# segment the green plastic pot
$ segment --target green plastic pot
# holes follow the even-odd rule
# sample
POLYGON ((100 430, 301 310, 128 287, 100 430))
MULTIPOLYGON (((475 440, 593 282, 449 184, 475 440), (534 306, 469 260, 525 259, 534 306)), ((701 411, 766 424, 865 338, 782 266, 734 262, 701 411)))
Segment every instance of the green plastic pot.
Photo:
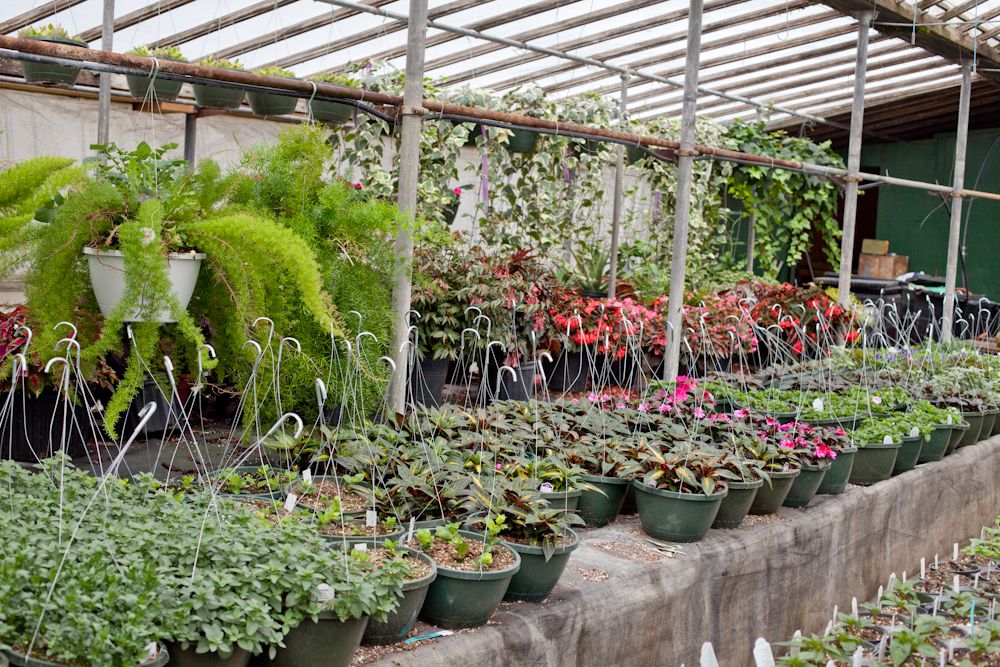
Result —
POLYGON ((549 502, 549 509, 567 512, 575 512, 578 507, 579 500, 582 495, 582 490, 576 489, 577 490, 565 491, 542 492, 540 496, 549 502))
POLYGON ((802 466, 799 471, 799 475, 794 478, 782 505, 790 507, 803 508, 807 506, 815 496, 830 466, 829 462, 819 464, 807 464, 802 466))
MULTIPOLYGON (((34 62, 23 60, 20 62, 24 78, 27 83, 49 86, 71 87, 76 83, 81 67, 66 66, 48 63, 34 62)), ((55 37, 40 36, 27 38, 33 40, 85 48, 89 48, 87 43, 78 40, 55 37)))
POLYGON ((298 98, 290 96, 273 93, 267 93, 255 91, 247 92, 247 97, 250 107, 254 114, 262 116, 273 116, 284 115, 293 113, 296 109, 298 98))
POLYGON ((942 459, 947 451, 950 438, 954 429, 954 425, 942 424, 938 424, 933 426, 929 439, 924 440, 920 453, 917 460, 919 464, 938 461, 942 459))
POLYGON ((693 542, 702 539, 712 525, 719 510, 720 505, 727 494, 727 490, 708 496, 701 493, 680 493, 646 487, 638 480, 633 480, 633 487, 636 492, 636 501, 643 531, 656 539, 678 542, 693 542))
POLYGON ((403 640, 412 628, 423 605, 429 588, 437 576, 437 567, 435 562, 428 556, 417 550, 406 549, 407 553, 412 557, 430 565, 431 571, 422 578, 405 582, 402 587, 402 595, 399 599, 397 608, 387 616, 386 621, 369 620, 361 641, 365 646, 392 644, 403 640))
POLYGON ((949 443, 946 451, 946 455, 953 453, 970 427, 968 422, 963 421, 961 424, 951 426, 953 429, 949 437, 949 443))
POLYGON ((908 436, 903 438, 892 470, 892 475, 897 475, 912 470, 916 465, 922 450, 923 442, 923 437, 919 435, 917 436, 908 436))
MULTIPOLYGON (((66 667, 66 663, 58 663, 49 661, 35 657, 27 657, 23 654, 17 653, 12 650, 4 650, 0 652, 0 667, 66 667)), ((170 657, 168 650, 164 647, 160 646, 157 656, 152 660, 140 663, 140 667, 162 667, 167 664, 170 657)))
POLYGON ((631 145, 626 145, 626 155, 625 153, 626 164, 633 165, 645 156, 645 152, 639 146, 631 145))
POLYGON ((244 94, 243 89, 230 88, 207 84, 192 84, 196 101, 199 107, 205 108, 224 109, 237 109, 242 105, 244 94))
POLYGON ((863 415, 852 415, 848 416, 838 416, 827 418, 808 419, 800 418, 799 421, 815 427, 824 427, 841 428, 847 431, 854 430, 858 424, 866 419, 863 415))
POLYGON ((386 540, 393 540, 398 542, 405 532, 404 529, 377 536, 338 536, 321 535, 332 549, 345 546, 352 548, 358 544, 365 544, 371 547, 382 546, 386 540))
POLYGON ((982 428, 985 417, 985 412, 974 411, 976 412, 963 412, 962 415, 964 420, 969 424, 969 428, 962 436, 957 447, 962 447, 975 444, 979 441, 982 428))
POLYGON ((900 444, 871 443, 859 445, 849 482, 856 485, 871 485, 890 478, 894 467, 900 444))
POLYGON ((314 99, 309 103, 313 119, 328 123, 339 124, 353 120, 356 107, 346 104, 331 101, 314 99))
POLYGON ((576 513, 582 518, 588 527, 593 528, 604 526, 614 520, 623 505, 630 480, 589 475, 583 475, 580 477, 598 490, 584 490, 578 500, 576 513))
POLYGON ((983 425, 979 437, 980 441, 986 439, 992 436, 998 420, 997 418, 1000 411, 996 408, 991 408, 986 411, 986 415, 984 418, 983 425))
POLYGON ((503 600, 516 601, 541 602, 547 598, 554 588, 566 567, 571 554, 579 544, 579 536, 573 531, 566 527, 565 532, 569 538, 569 543, 555 548, 550 557, 546 559, 542 546, 526 545, 504 541, 505 545, 519 554, 522 566, 512 578, 503 600))
POLYGON ((186 649, 181 649, 178 644, 168 644, 170 659, 168 665, 172 667, 247 667, 251 655, 243 649, 236 647, 228 658, 222 660, 217 653, 196 653, 194 646, 190 646, 186 649))
POLYGON ((534 150, 538 136, 537 132, 530 130, 512 130, 508 140, 507 147, 508 151, 518 153, 526 153, 534 150))
POLYGON ((750 482, 727 482, 728 492, 721 504, 711 528, 724 529, 731 529, 738 528, 749 511, 758 491, 764 483, 761 478, 750 482))
POLYGON ((819 494, 840 494, 846 489, 854 463, 857 447, 852 445, 843 449, 832 462, 823 479, 817 492, 819 494))
MULTIPOLYGON (((138 98, 145 99, 151 87, 153 98, 159 102, 171 102, 176 100, 184 82, 159 77, 134 75, 126 75, 126 80, 131 96, 138 98)), ((170 58, 159 58, 159 60, 167 60, 175 62, 184 62, 170 58)))
POLYGON ((767 480, 758 491, 750 508, 750 514, 757 515, 763 515, 776 513, 790 491, 795 479, 799 473, 799 469, 772 472, 768 470, 769 484, 767 480))
POLYGON ((333 612, 320 612, 317 622, 307 619, 300 625, 290 631, 284 638, 285 648, 278 648, 275 658, 269 664, 279 667, 303 667, 307 665, 314 665, 326 667, 349 667, 354 654, 360 644, 369 619, 365 617, 341 621, 333 612))
POLYGON ((991 436, 1000 434, 1000 412, 997 417, 993 422, 993 426, 990 433, 991 436))
MULTIPOLYGON (((433 625, 448 629, 460 629, 484 625, 492 616, 504 596, 512 578, 520 568, 520 555, 512 550, 516 561, 507 569, 492 571, 469 571, 457 570, 438 565, 438 575, 429 588, 419 618, 433 625)), ((466 531, 459 531, 462 536, 474 539, 483 539, 482 534, 466 531)), ((501 544, 498 548, 507 548, 501 544)))

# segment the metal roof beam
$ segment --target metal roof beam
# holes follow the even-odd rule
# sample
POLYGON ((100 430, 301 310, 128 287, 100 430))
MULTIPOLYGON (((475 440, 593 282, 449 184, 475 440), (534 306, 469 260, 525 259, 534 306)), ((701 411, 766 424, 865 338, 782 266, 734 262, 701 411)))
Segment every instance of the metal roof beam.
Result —
POLYGON ((0 35, 4 35, 18 31, 36 22, 52 16, 59 12, 80 4, 87 0, 52 0, 1 23, 0 24, 0 35))
POLYGON ((954 26, 938 25, 938 18, 907 2, 897 2, 893 0, 821 0, 824 4, 847 14, 859 11, 875 11, 877 15, 876 28, 880 32, 909 41, 912 37, 916 45, 928 51, 958 64, 965 60, 972 61, 974 56, 978 59, 980 71, 984 76, 1000 83, 1000 50, 963 34, 954 26), (914 23, 921 27, 914 32, 910 26, 914 23), (988 69, 999 70, 994 72, 982 71, 988 69))

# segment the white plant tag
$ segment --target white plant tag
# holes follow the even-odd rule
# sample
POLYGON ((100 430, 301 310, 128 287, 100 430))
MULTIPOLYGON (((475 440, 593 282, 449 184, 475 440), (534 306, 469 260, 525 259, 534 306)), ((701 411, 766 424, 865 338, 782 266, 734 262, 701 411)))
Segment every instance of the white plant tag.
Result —
POLYGON ((956 574, 954 577, 953 582, 953 590, 956 594, 957 593, 959 592, 960 584, 960 576, 956 574))
MULTIPOLYGON (((796 642, 801 639, 802 635, 801 630, 796 630, 791 641, 796 642)), ((800 653, 800 650, 798 646, 794 646, 790 649, 789 653, 794 655, 800 653)))
POLYGON ((919 427, 914 426, 910 431, 910 436, 912 437, 916 437, 920 436, 920 431, 919 427))
POLYGON ((885 435, 883 439, 883 444, 885 444, 889 445, 894 444, 893 438, 889 435, 885 435))
POLYGON ((947 425, 953 425, 953 417, 950 413, 947 417, 947 425))
POLYGON ((365 543, 357 543, 353 546, 355 551, 359 551, 366 552, 368 549, 368 545, 365 543))
POLYGON ((864 651, 863 647, 859 646, 855 652, 852 657, 852 667, 861 667, 863 663, 864 651))
POLYGON ((367 510, 365 519, 366 527, 375 527, 377 524, 377 514, 375 510, 367 510))
POLYGON ((150 642, 145 646, 146 656, 144 662, 150 662, 156 659, 159 652, 159 648, 157 642, 150 642))
POLYGON ((824 402, 822 398, 816 398, 812 403, 812 407, 817 411, 824 411, 824 402))
POLYGON ((287 497, 284 504, 284 510, 287 512, 291 512, 294 510, 297 503, 298 497, 295 493, 290 493, 287 497))
POLYGON ((405 543, 412 541, 415 527, 415 517, 411 517, 409 523, 406 539, 405 538, 405 543))
POLYGON ((768 642, 759 636, 756 640, 753 652, 756 667, 775 667, 775 662, 771 648, 768 642))
POLYGON ((310 469, 307 469, 303 471, 302 475, 305 485, 311 485, 312 481, 312 473, 310 469))
POLYGON ((856 597, 852 597, 851 606, 852 611, 852 615, 856 617, 858 614, 858 602, 856 597))
POLYGON ((920 561, 920 578, 922 579, 926 578, 926 560, 922 557, 920 561))
POLYGON ((959 545, 957 542, 953 544, 953 560, 958 560, 959 556, 959 545))
POLYGON ((709 641, 702 644, 700 659, 700 667, 720 667, 712 645, 709 641))
POLYGON ((877 395, 876 395, 872 397, 872 403, 876 405, 881 405, 883 401, 882 397, 877 395))
POLYGON ((316 588, 313 595, 315 600, 320 603, 326 603, 332 601, 335 597, 335 591, 327 583, 321 583, 316 588))

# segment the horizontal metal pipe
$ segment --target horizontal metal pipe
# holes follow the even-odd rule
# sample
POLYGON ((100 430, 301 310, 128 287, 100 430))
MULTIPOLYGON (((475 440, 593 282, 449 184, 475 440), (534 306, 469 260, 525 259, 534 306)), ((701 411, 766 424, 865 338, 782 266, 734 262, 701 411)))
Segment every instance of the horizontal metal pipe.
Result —
MULTIPOLYGON (((207 67, 196 64, 159 60, 155 67, 151 58, 86 49, 73 46, 0 35, 0 56, 78 66, 88 70, 149 76, 156 68, 157 76, 175 80, 207 82, 222 86, 281 93, 303 98, 340 100, 385 118, 393 118, 366 105, 402 106, 402 96, 287 78, 266 77, 249 72, 207 67)), ((447 103, 426 99, 423 107, 430 113, 447 119, 520 129, 529 129, 548 134, 567 135, 613 142, 649 149, 665 149, 672 152, 679 149, 679 143, 668 139, 493 110, 447 103)), ((840 178, 848 176, 846 169, 810 164, 696 144, 694 151, 700 156, 725 161, 840 178)), ((1000 201, 1000 194, 971 190, 954 193, 949 186, 861 172, 859 176, 862 180, 917 189, 1000 201)))

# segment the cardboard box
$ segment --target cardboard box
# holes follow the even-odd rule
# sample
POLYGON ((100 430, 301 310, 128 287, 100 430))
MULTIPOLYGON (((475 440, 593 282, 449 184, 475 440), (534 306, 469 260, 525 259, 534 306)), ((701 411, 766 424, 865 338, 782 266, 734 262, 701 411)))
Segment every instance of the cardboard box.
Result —
POLYGON ((886 279, 890 280, 908 272, 908 256, 894 255, 881 255, 861 253, 857 269, 857 275, 864 277, 886 279))

